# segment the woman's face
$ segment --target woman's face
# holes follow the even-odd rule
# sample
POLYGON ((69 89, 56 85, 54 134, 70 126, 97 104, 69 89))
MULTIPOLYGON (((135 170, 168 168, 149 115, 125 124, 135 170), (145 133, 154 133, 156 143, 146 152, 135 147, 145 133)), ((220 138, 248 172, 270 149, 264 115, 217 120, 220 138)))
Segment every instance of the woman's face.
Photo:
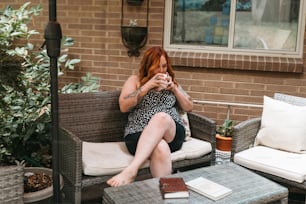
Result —
POLYGON ((166 74, 167 72, 167 62, 165 57, 163 56, 160 57, 160 62, 159 67, 156 68, 156 70, 154 70, 154 75, 158 73, 161 73, 166 74))

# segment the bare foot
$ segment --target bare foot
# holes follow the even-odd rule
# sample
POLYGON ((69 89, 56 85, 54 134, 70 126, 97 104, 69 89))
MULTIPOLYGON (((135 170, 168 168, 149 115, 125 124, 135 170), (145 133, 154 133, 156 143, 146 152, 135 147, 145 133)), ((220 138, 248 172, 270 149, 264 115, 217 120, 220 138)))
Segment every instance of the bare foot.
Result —
POLYGON ((136 176, 137 172, 136 173, 133 171, 126 168, 120 173, 111 178, 107 181, 107 184, 113 187, 115 187, 125 185, 133 182, 136 176))

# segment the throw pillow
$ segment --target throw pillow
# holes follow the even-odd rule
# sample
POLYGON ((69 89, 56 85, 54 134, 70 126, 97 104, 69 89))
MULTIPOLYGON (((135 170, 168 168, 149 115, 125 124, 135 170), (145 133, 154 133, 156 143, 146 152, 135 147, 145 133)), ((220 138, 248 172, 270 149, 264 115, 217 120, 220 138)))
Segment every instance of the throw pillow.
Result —
POLYGON ((266 96, 264 96, 264 103, 263 110, 262 114, 261 127, 256 137, 255 141, 255 145, 260 145, 267 146, 273 148, 292 152, 301 153, 306 153, 306 127, 305 123, 306 119, 306 107, 292 105, 285 102, 276 100, 266 96))
POLYGON ((189 121, 188 117, 187 112, 182 112, 184 113, 180 113, 180 116, 183 121, 185 128, 185 132, 186 136, 185 139, 186 141, 191 139, 191 133, 189 121))

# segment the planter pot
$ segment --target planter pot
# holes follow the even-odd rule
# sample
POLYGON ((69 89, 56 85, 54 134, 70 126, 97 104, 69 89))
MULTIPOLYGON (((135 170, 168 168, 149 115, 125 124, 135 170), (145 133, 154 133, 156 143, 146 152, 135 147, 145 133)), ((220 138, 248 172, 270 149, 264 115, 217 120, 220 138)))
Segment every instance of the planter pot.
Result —
POLYGON ((146 44, 147 38, 147 33, 148 31, 147 27, 129 26, 121 26, 121 31, 123 44, 129 49, 128 54, 131 58, 131 56, 136 56, 138 57, 140 55, 139 50, 141 48, 146 44))
POLYGON ((231 151, 232 137, 225 137, 218 134, 216 134, 216 149, 223 151, 231 151))
POLYGON ((23 187, 24 169, 23 165, 14 165, 10 166, 0 166, 0 203, 3 204, 14 203, 19 204, 23 203, 23 187))
MULTIPOLYGON (((23 197, 24 203, 52 203, 53 189, 53 185, 51 185, 51 186, 39 191, 27 193, 24 193, 23 197)), ((42 172, 51 176, 52 176, 52 169, 40 167, 26 167, 24 170, 25 174, 27 172, 40 173, 42 172)), ((60 176, 60 189, 62 189, 64 184, 62 176, 60 176)))

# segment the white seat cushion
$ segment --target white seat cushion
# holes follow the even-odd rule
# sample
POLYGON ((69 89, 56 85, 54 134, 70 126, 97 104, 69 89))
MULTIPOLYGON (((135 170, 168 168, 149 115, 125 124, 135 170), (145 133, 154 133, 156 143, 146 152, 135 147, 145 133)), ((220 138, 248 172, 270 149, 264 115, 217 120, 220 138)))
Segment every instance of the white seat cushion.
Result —
MULTIPOLYGON (((82 155, 83 173, 86 175, 98 176, 101 175, 111 175, 117 173, 121 171, 132 161, 133 157, 128 151, 124 143, 125 142, 108 142, 102 143, 82 142, 82 155)), ((150 164, 146 162, 143 167, 147 166, 150 164)))
MULTIPOLYGON (((191 159, 198 158, 204 155, 209 154, 212 150, 211 144, 208 142, 194 138, 191 137, 188 141, 184 142, 182 147, 181 150, 182 151, 183 151, 185 155, 185 159, 191 159)), ((172 153, 173 154, 176 152, 172 153)))
POLYGON ((261 146, 256 146, 249 149, 235 154, 234 158, 234 162, 241 165, 246 167, 252 169, 278 176, 290 180, 301 183, 305 180, 306 176, 306 154, 300 154, 278 150, 267 147, 261 146))
MULTIPOLYGON (((132 161, 133 157, 128 151, 124 143, 125 142, 110 142, 100 143, 82 142, 82 155, 83 173, 86 175, 96 176, 105 175, 112 175, 121 171, 132 161)), ((211 144, 207 142, 193 138, 183 143, 183 147, 179 150, 171 154, 171 161, 177 161, 187 159, 191 159, 200 157, 211 152, 212 150, 211 144)), ((149 159, 148 161, 140 168, 144 168, 149 166, 149 159)))

